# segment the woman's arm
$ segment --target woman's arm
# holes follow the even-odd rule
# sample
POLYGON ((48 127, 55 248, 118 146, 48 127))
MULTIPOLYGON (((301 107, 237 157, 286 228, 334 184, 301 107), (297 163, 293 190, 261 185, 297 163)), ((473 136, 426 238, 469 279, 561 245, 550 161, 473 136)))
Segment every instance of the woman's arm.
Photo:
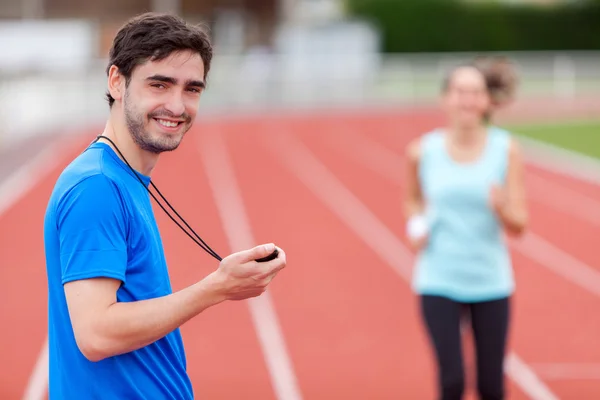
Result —
POLYGON ((420 137, 410 142, 406 150, 407 169, 406 180, 406 186, 404 198, 404 212, 407 222, 408 238, 413 250, 418 252, 425 244, 427 239, 427 235, 418 234, 425 229, 422 215, 425 208, 424 200, 419 180, 419 165, 421 153, 420 148, 420 137))
POLYGON ((421 214, 424 209, 424 205, 422 193, 419 181, 420 139, 415 139, 407 145, 406 154, 407 163, 406 186, 404 204, 404 212, 407 219, 415 215, 421 214))
POLYGON ((492 195, 492 204, 501 222, 507 233, 513 236, 520 236, 526 229, 529 217, 527 208, 524 178, 524 172, 521 149, 517 142, 513 139, 510 146, 508 169, 504 188, 493 188, 492 195))

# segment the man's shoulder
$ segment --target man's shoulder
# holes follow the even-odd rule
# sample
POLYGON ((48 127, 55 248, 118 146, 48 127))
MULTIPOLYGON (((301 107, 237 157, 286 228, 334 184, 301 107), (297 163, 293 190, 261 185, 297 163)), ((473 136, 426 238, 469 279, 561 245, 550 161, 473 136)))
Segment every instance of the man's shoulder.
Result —
POLYGON ((102 150, 94 147, 89 147, 80 154, 65 167, 57 179, 51 198, 51 202, 53 202, 56 207, 67 198, 74 195, 79 197, 83 191, 88 194, 93 194, 102 197, 106 196, 106 190, 118 191, 119 183, 118 174, 116 174, 113 167, 102 150))

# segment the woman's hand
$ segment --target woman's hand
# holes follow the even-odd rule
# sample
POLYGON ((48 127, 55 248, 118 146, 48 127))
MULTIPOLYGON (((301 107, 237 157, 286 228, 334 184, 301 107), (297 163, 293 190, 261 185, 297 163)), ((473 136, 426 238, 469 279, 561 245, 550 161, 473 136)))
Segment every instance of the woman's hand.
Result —
POLYGON ((523 170, 520 150, 514 139, 511 144, 506 183, 505 185, 491 185, 489 197, 490 207, 494 210, 501 223, 508 233, 515 236, 519 236, 525 231, 528 221, 528 214, 526 204, 524 184, 524 174, 523 170))
POLYGON ((495 184, 491 186, 489 198, 491 207, 499 218, 503 220, 505 219, 507 205, 508 203, 508 194, 506 189, 502 186, 495 184))
POLYGON ((407 223, 407 235, 409 243, 411 247, 414 251, 419 251, 426 246, 428 238, 429 229, 426 218, 422 215, 415 215, 410 217, 407 223))

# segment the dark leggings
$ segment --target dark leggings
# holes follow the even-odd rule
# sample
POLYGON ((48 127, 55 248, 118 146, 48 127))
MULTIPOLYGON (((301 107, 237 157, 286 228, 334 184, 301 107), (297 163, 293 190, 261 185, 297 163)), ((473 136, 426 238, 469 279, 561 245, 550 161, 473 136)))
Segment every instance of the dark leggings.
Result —
POLYGON ((474 338, 477 363, 477 387, 480 400, 500 400, 505 398, 503 367, 509 318, 509 299, 505 298, 497 300, 477 303, 459 303, 443 297, 425 295, 421 297, 421 304, 424 321, 432 344, 434 348, 438 368, 439 400, 458 400, 462 399, 465 384, 461 340, 461 321, 464 316, 470 317, 474 338))

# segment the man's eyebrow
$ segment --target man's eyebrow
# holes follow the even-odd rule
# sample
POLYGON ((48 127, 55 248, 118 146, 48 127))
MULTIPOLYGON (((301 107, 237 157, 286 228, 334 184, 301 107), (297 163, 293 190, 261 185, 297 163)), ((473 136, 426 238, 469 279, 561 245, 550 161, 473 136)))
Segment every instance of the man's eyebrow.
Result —
POLYGON ((205 84, 203 81, 195 80, 190 80, 186 81, 186 83, 187 86, 192 86, 196 87, 205 88, 205 84))
POLYGON ((151 81, 158 81, 172 84, 176 84, 177 82, 178 81, 174 78, 162 75, 156 74, 152 76, 146 78, 146 80, 151 81))
MULTIPOLYGON (((173 84, 173 85, 177 84, 177 79, 170 77, 158 74, 146 78, 146 80, 151 81, 158 81, 173 84)), ((205 88, 205 84, 203 81, 199 80, 189 80, 187 81, 186 82, 186 86, 192 86, 196 87, 205 88)))

